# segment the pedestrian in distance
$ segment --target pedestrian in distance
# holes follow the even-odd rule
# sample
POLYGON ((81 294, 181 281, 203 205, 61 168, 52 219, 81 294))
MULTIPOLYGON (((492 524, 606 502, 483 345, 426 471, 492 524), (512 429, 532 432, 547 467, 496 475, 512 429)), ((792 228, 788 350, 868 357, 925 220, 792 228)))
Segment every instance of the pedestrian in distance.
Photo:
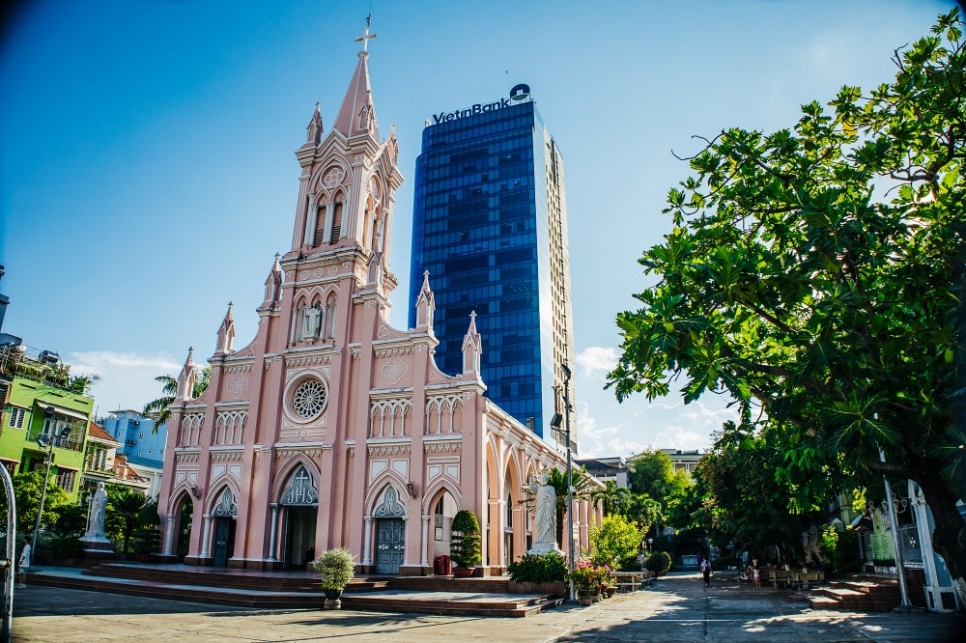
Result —
POLYGON ((755 587, 761 587, 760 580, 760 574, 761 570, 757 566, 753 568, 753 575, 754 583, 755 587))
POLYGON ((710 579, 712 571, 711 564, 708 559, 703 559, 700 564, 700 568, 705 584, 705 588, 710 588, 710 579))
POLYGON ((23 540, 24 545, 20 557, 18 561, 17 572, 18 581, 17 588, 26 588, 26 575, 29 569, 32 550, 30 538, 25 536, 23 540))

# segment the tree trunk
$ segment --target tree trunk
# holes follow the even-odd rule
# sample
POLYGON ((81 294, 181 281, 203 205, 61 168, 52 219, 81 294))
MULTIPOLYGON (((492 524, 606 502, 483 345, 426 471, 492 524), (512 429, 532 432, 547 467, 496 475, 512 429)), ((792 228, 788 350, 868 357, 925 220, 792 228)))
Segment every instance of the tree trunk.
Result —
POLYGON ((935 527, 933 534, 933 547, 945 560, 962 606, 966 604, 966 582, 963 577, 966 572, 966 523, 957 508, 958 496, 941 477, 939 463, 934 468, 921 472, 917 481, 920 486, 933 516, 935 527))

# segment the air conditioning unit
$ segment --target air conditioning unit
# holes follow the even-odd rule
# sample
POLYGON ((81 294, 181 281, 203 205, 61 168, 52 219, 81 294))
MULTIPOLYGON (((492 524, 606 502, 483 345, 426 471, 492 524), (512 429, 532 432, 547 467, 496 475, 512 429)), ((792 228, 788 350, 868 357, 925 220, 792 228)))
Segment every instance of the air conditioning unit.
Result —
POLYGON ((60 361, 59 354, 53 351, 45 350, 40 352, 38 360, 41 362, 52 365, 57 365, 60 361))

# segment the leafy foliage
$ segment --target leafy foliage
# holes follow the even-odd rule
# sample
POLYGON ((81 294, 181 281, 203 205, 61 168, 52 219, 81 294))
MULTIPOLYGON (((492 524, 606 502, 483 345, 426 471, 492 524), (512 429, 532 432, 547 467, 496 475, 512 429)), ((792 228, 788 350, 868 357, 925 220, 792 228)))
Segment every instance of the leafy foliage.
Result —
POLYGON ((627 521, 624 517, 618 515, 605 517, 601 526, 591 529, 590 537, 594 552, 592 558, 593 562, 615 568, 620 567, 624 561, 636 558, 644 533, 632 522, 627 521))
MULTIPOLYGON (((17 510, 17 531, 22 534, 32 534, 36 525, 37 518, 43 486, 45 470, 39 469, 34 471, 17 474, 12 477, 17 510)), ((43 519, 40 527, 45 528, 57 523, 60 508, 70 503, 68 494, 56 483, 56 477, 52 474, 48 480, 46 493, 44 499, 43 519)), ((0 524, 6 525, 7 517, 7 503, 4 503, 0 511, 0 524)))
MULTIPOLYGON (((159 426, 167 422, 171 415, 169 408, 176 398, 178 390, 178 379, 169 375, 161 375, 154 378, 162 385, 162 396, 146 404, 143 409, 143 413, 157 416, 154 426, 155 433, 159 426)), ((211 370, 209 365, 202 368, 195 367, 195 380, 192 392, 192 398, 196 399, 201 397, 206 391, 209 385, 211 370)))
POLYGON ((599 503, 605 515, 616 514, 624 514, 629 506, 631 493, 626 487, 620 487, 613 481, 606 481, 603 488, 596 489, 591 492, 590 497, 595 503, 599 503))
POLYGON ((669 191, 666 210, 675 225, 662 243, 646 251, 639 263, 659 280, 655 287, 636 295, 643 308, 618 315, 623 353, 609 380, 620 400, 638 391, 651 398, 669 394, 671 382, 682 378, 685 403, 710 392, 727 394, 739 405, 742 423, 775 435, 785 454, 780 469, 787 485, 807 500, 825 472, 869 472, 913 479, 922 487, 936 518, 935 547, 945 557, 955 578, 962 579, 966 568, 966 527, 954 507, 966 481, 966 376, 966 114, 966 55, 959 12, 940 16, 931 34, 896 54, 896 78, 865 93, 856 87, 843 87, 826 109, 817 102, 804 105, 797 125, 770 134, 735 128, 724 130, 688 161, 694 174, 669 191))
POLYGON ((354 578, 354 558, 347 548, 333 548, 322 553, 322 555, 311 563, 314 571, 321 576, 322 589, 341 590, 354 578))
POLYGON ((649 556, 646 561, 645 566, 647 569, 653 572, 658 576, 665 574, 671 567, 672 562, 671 557, 667 552, 661 551, 656 551, 649 556))
POLYGON ((131 539, 137 535, 144 539, 152 540, 154 528, 159 522, 156 503, 141 491, 123 485, 111 484, 106 487, 108 498, 108 505, 105 518, 105 532, 113 541, 121 543, 121 553, 123 558, 127 558, 131 539))
POLYGON ((480 563, 482 559, 481 546, 481 537, 479 521, 473 512, 468 510, 460 510, 454 517, 451 528, 452 532, 450 548, 450 557, 455 564, 461 567, 470 567, 480 563))
POLYGON ((525 554, 520 560, 511 562, 506 569, 512 581, 521 583, 526 582, 538 583, 564 581, 567 574, 567 560, 560 554, 553 551, 543 555, 539 554, 525 554))

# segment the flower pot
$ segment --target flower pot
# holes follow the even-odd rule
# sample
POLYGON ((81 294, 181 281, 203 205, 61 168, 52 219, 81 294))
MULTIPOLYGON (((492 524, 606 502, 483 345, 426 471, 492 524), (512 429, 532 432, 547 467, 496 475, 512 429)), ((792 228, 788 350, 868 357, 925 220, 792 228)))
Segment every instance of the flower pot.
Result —
POLYGON ((594 601, 598 593, 595 590, 583 589, 577 591, 577 599, 579 604, 583 606, 590 606, 594 601))
POLYGON ((340 589, 323 589, 326 598, 322 609, 330 610, 341 609, 341 596, 344 590, 340 589))
POLYGON ((468 578, 473 576, 475 569, 474 567, 464 567, 460 566, 453 569, 453 573, 454 577, 459 578, 468 578))

